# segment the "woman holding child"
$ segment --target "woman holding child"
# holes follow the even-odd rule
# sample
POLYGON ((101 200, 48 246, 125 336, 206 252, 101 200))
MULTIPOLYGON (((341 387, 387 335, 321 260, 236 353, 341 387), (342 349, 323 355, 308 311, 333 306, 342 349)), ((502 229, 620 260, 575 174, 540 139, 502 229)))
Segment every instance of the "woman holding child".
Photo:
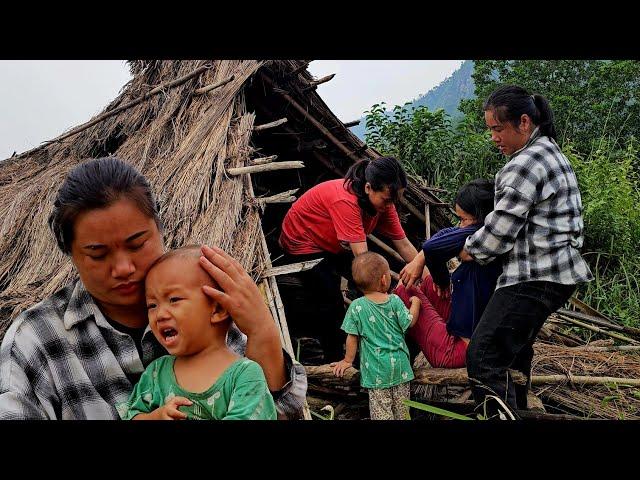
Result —
MULTIPOLYGON (((79 274, 79 279, 18 316, 6 333, 0 348, 0 419, 118 419, 116 404, 126 402, 146 366, 168 352, 150 330, 143 282, 149 268, 163 253, 162 229, 156 202, 146 179, 127 163, 113 157, 82 162, 70 172, 58 192, 49 222, 60 249, 70 257, 79 274)), ((227 347, 236 354, 254 360, 261 367, 281 418, 300 418, 306 392, 306 377, 301 366, 293 362, 281 347, 277 328, 255 284, 238 263, 220 249, 203 246, 199 264, 219 288, 208 286, 202 288, 203 293, 224 309, 233 320, 226 338, 227 347)))

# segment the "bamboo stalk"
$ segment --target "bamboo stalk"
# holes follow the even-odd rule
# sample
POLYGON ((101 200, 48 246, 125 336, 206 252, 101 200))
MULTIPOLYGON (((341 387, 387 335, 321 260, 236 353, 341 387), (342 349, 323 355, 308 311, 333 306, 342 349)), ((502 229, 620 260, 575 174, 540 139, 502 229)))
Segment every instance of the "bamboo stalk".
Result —
POLYGON ((541 375, 539 376, 532 376, 531 381, 532 385, 553 384, 552 385, 569 383, 583 385, 600 385, 610 383, 622 384, 634 386, 640 386, 640 379, 613 377, 604 377, 573 375, 541 375))
POLYGON ((235 75, 231 75, 231 76, 223 80, 213 84, 208 85, 204 87, 197 89, 193 92, 195 96, 196 95, 201 95, 210 91, 218 88, 229 83, 235 79, 235 75))
POLYGON ((252 166, 266 164, 270 163, 274 161, 278 158, 278 155, 273 155, 265 157, 255 158, 250 161, 250 166, 252 166))
POLYGON ((624 332, 633 335, 640 335, 640 329, 617 324, 597 317, 578 312, 576 312, 564 309, 559 309, 557 313, 567 316, 603 327, 609 328, 620 332, 624 332))
POLYGON ((600 351, 608 352, 623 351, 640 351, 640 345, 633 345, 611 346, 588 346, 584 346, 574 347, 572 348, 579 349, 582 351, 595 351, 593 352, 600 351))
POLYGON ((400 203, 404 206, 421 221, 426 224, 426 219, 424 215, 415 207, 403 197, 400 198, 400 203))
POLYGON ((292 195, 297 192, 299 188, 288 190, 289 191, 279 193, 271 196, 259 198, 256 199, 258 202, 264 205, 267 204, 290 203, 296 200, 296 197, 292 195))
POLYGON ((250 166, 231 168, 227 169, 227 174, 231 176, 239 175, 249 173, 258 173, 262 172, 279 170, 304 168, 304 163, 301 161, 286 161, 284 162, 275 162, 259 165, 248 165, 250 166))
POLYGON ((276 127, 285 123, 289 120, 285 117, 275 121, 260 125, 254 126, 253 131, 256 132, 263 131, 272 128, 276 127))
POLYGON ((308 86, 304 87, 302 91, 306 91, 317 88, 318 85, 325 83, 331 80, 335 77, 335 74, 331 74, 316 80, 310 81, 308 86))
POLYGON ((430 207, 428 203, 426 203, 425 206, 425 232, 426 236, 425 239, 427 240, 431 238, 431 234, 430 215, 430 207))
POLYGON ((136 105, 161 92, 178 86, 184 83, 190 79, 199 75, 212 67, 209 65, 203 65, 192 72, 168 83, 159 85, 148 92, 137 98, 108 112, 106 112, 92 120, 83 124, 60 136, 52 140, 44 142, 39 146, 17 156, 19 157, 26 156, 53 143, 58 142, 83 131, 100 122, 112 116, 136 105))
POLYGON ((640 342, 617 333, 613 332, 609 332, 601 328, 584 323, 580 321, 564 315, 557 314, 559 318, 582 327, 589 330, 627 342, 636 345, 640 345, 640 342))
POLYGON ((366 237, 369 239, 376 245, 397 260, 402 263, 406 263, 402 256, 394 249, 389 246, 381 240, 376 237, 372 234, 370 234, 366 237))
POLYGON ((274 82, 265 74, 261 72, 262 77, 266 83, 274 89, 274 92, 280 95, 303 116, 307 119, 326 137, 341 151, 354 161, 358 161, 361 159, 355 155, 346 147, 325 127, 319 122, 286 92, 280 89, 278 89, 274 82))
POLYGON ((315 266, 322 261, 322 258, 317 259, 276 267, 272 267, 265 270, 262 274, 262 278, 300 272, 312 269, 315 266))

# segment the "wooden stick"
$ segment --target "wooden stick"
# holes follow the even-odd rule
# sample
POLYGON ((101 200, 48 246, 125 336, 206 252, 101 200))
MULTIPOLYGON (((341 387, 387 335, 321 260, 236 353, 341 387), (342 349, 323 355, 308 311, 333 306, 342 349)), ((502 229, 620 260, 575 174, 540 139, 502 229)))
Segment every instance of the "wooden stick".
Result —
POLYGON ((589 330, 627 342, 636 345, 640 345, 640 342, 637 341, 614 332, 609 332, 601 328, 584 323, 580 321, 564 315, 557 314, 559 318, 582 327, 589 330))
POLYGON ((355 120, 353 121, 347 122, 343 124, 345 128, 349 128, 360 124, 360 120, 355 120))
POLYGON ((567 316, 603 327, 609 328, 620 332, 624 332, 628 333, 632 335, 640 335, 640 329, 617 324, 611 322, 603 319, 582 313, 564 309, 559 309, 557 313, 567 316))
POLYGON ((192 72, 179 78, 167 83, 159 85, 148 92, 137 98, 108 112, 106 112, 92 120, 83 124, 60 136, 52 140, 44 142, 39 146, 17 156, 19 157, 28 155, 35 151, 53 143, 60 141, 87 129, 96 124, 114 115, 134 106, 163 91, 174 88, 199 75, 205 71, 211 68, 211 65, 203 65, 192 72))
POLYGON ((640 345, 633 345, 611 346, 590 346, 582 346, 574 347, 572 348, 579 349, 582 351, 613 351, 611 352, 618 351, 640 351, 640 345))
POLYGON ((254 126, 253 131, 255 132, 264 131, 264 130, 276 127, 285 123, 289 120, 285 117, 275 121, 260 125, 254 126))
POLYGON ((426 219, 424 215, 415 207, 403 197, 401 198, 400 199, 400 203, 404 206, 421 221, 426 224, 426 219))
POLYGON ((232 75, 226 79, 223 80, 213 84, 208 85, 204 87, 197 89, 192 93, 195 95, 201 95, 215 89, 220 87, 229 83, 235 79, 235 75, 232 75))
POLYGON ((309 270, 314 267, 322 261, 322 258, 302 262, 276 267, 269 268, 262 273, 262 278, 300 272, 304 271, 309 270))
POLYGON ((325 83, 329 81, 335 77, 335 74, 331 74, 317 80, 311 81, 310 80, 309 85, 304 88, 303 87, 303 91, 308 91, 308 90, 317 88, 318 85, 325 83))
POLYGON ((406 263, 402 256, 398 252, 376 237, 372 234, 370 234, 366 237, 369 239, 376 245, 397 260, 402 263, 406 263))
POLYGON ((582 311, 587 314, 597 317, 601 318, 612 323, 614 323, 610 319, 600 312, 578 299, 573 295, 569 300, 571 304, 575 306, 582 311))
POLYGON ((296 197, 292 195, 300 189, 298 188, 267 197, 258 198, 256 199, 259 203, 266 204, 291 203, 296 200, 296 197))
POLYGON ((426 236, 425 238, 426 240, 430 239, 431 235, 430 214, 430 207, 428 203, 426 203, 425 206, 425 230, 426 236))
POLYGON ((251 160, 249 165, 253 166, 257 165, 261 165, 273 162, 274 161, 278 158, 278 155, 271 155, 271 156, 255 158, 251 160))
POLYGON ((531 376, 532 385, 553 384, 553 385, 570 383, 581 385, 598 385, 612 383, 636 386, 640 386, 640 379, 631 378, 609 377, 602 377, 574 375, 543 375, 539 376, 531 376))
POLYGON ((354 161, 358 161, 361 159, 356 156, 333 135, 304 108, 288 94, 280 89, 278 89, 274 82, 264 73, 260 72, 264 81, 274 89, 274 92, 280 95, 302 115, 306 118, 326 137, 341 151, 354 161))
MULTIPOLYGON (((469 385, 469 381, 466 368, 441 368, 421 367, 414 370, 414 378, 413 382, 424 385, 457 385, 464 386, 469 385)), ((352 367, 346 368, 344 377, 336 377, 333 373, 333 368, 326 364, 318 366, 305 366, 309 382, 318 381, 328 385, 353 386, 358 385, 360 375, 358 370, 352 367)), ((511 370, 509 371, 513 383, 526 384, 526 378, 522 373, 511 370)))
POLYGON ((284 162, 276 162, 259 165, 248 165, 250 166, 231 168, 227 169, 227 175, 234 176, 249 173, 256 173, 270 171, 290 169, 295 169, 304 168, 304 163, 301 161, 286 161, 284 162))

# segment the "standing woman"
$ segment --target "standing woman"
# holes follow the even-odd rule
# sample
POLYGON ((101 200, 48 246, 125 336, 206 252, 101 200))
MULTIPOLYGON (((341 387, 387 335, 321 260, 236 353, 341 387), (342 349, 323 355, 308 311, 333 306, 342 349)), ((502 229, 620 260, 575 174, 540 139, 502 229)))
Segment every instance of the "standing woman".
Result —
MULTIPOLYGON (((70 257, 80 278, 19 315, 6 332, 0 348, 0 419, 119 419, 115 405, 126 401, 146 366, 166 353, 149 328, 144 290, 144 279, 151 264, 163 254, 162 228, 157 205, 148 181, 129 164, 116 158, 102 158, 81 163, 70 172, 58 191, 49 223, 60 249, 70 257)), ((240 264, 220 249, 203 246, 200 264, 222 290, 204 286, 205 293, 228 310, 234 321, 226 338, 230 349, 259 363, 276 402, 279 418, 300 418, 306 394, 306 377, 302 366, 293 362, 281 346, 277 327, 257 287, 240 264)))
POLYGON ((318 184, 306 192, 293 205, 284 218, 280 240, 288 264, 312 259, 323 258, 321 262, 310 270, 296 274, 302 286, 294 286, 280 282, 288 321, 294 328, 300 326, 303 320, 318 331, 327 363, 343 359, 343 335, 340 328, 345 312, 342 294, 340 288, 340 277, 350 278, 351 262, 354 257, 368 250, 366 236, 375 230, 392 241, 395 248, 406 261, 410 262, 417 255, 417 251, 407 238, 399 220, 394 204, 400 197, 407 186, 406 173, 394 157, 381 157, 374 160, 363 160, 351 166, 344 179, 335 179, 318 184))
POLYGON ((575 174, 568 160, 557 145, 552 111, 545 97, 531 94, 521 87, 508 85, 496 89, 483 104, 486 123, 491 132, 491 139, 509 160, 495 176, 495 210, 487 215, 483 227, 467 239, 460 256, 463 261, 473 260, 484 265, 503 255, 503 271, 496 288, 474 332, 467 350, 467 370, 472 383, 476 403, 481 404, 488 394, 496 395, 507 402, 511 408, 526 409, 528 385, 515 386, 507 371, 512 368, 525 374, 529 380, 535 339, 546 318, 569 299, 578 283, 590 281, 593 276, 578 250, 583 244, 582 202, 575 174))

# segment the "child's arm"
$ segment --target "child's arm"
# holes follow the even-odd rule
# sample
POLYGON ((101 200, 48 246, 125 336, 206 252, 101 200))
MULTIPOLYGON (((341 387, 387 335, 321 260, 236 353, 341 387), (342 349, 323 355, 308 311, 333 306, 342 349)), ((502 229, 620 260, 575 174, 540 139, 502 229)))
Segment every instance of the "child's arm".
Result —
POLYGON ((410 298, 411 306, 409 310, 411 314, 412 318, 409 328, 413 327, 416 323, 420 312, 421 307, 421 303, 420 299, 416 296, 413 296, 410 298))
POLYGON ((346 369, 352 366, 355 356, 357 352, 358 342, 358 335, 348 334, 346 341, 346 347, 345 358, 338 362, 334 362, 329 365, 335 368, 333 370, 335 376, 342 377, 346 369))

